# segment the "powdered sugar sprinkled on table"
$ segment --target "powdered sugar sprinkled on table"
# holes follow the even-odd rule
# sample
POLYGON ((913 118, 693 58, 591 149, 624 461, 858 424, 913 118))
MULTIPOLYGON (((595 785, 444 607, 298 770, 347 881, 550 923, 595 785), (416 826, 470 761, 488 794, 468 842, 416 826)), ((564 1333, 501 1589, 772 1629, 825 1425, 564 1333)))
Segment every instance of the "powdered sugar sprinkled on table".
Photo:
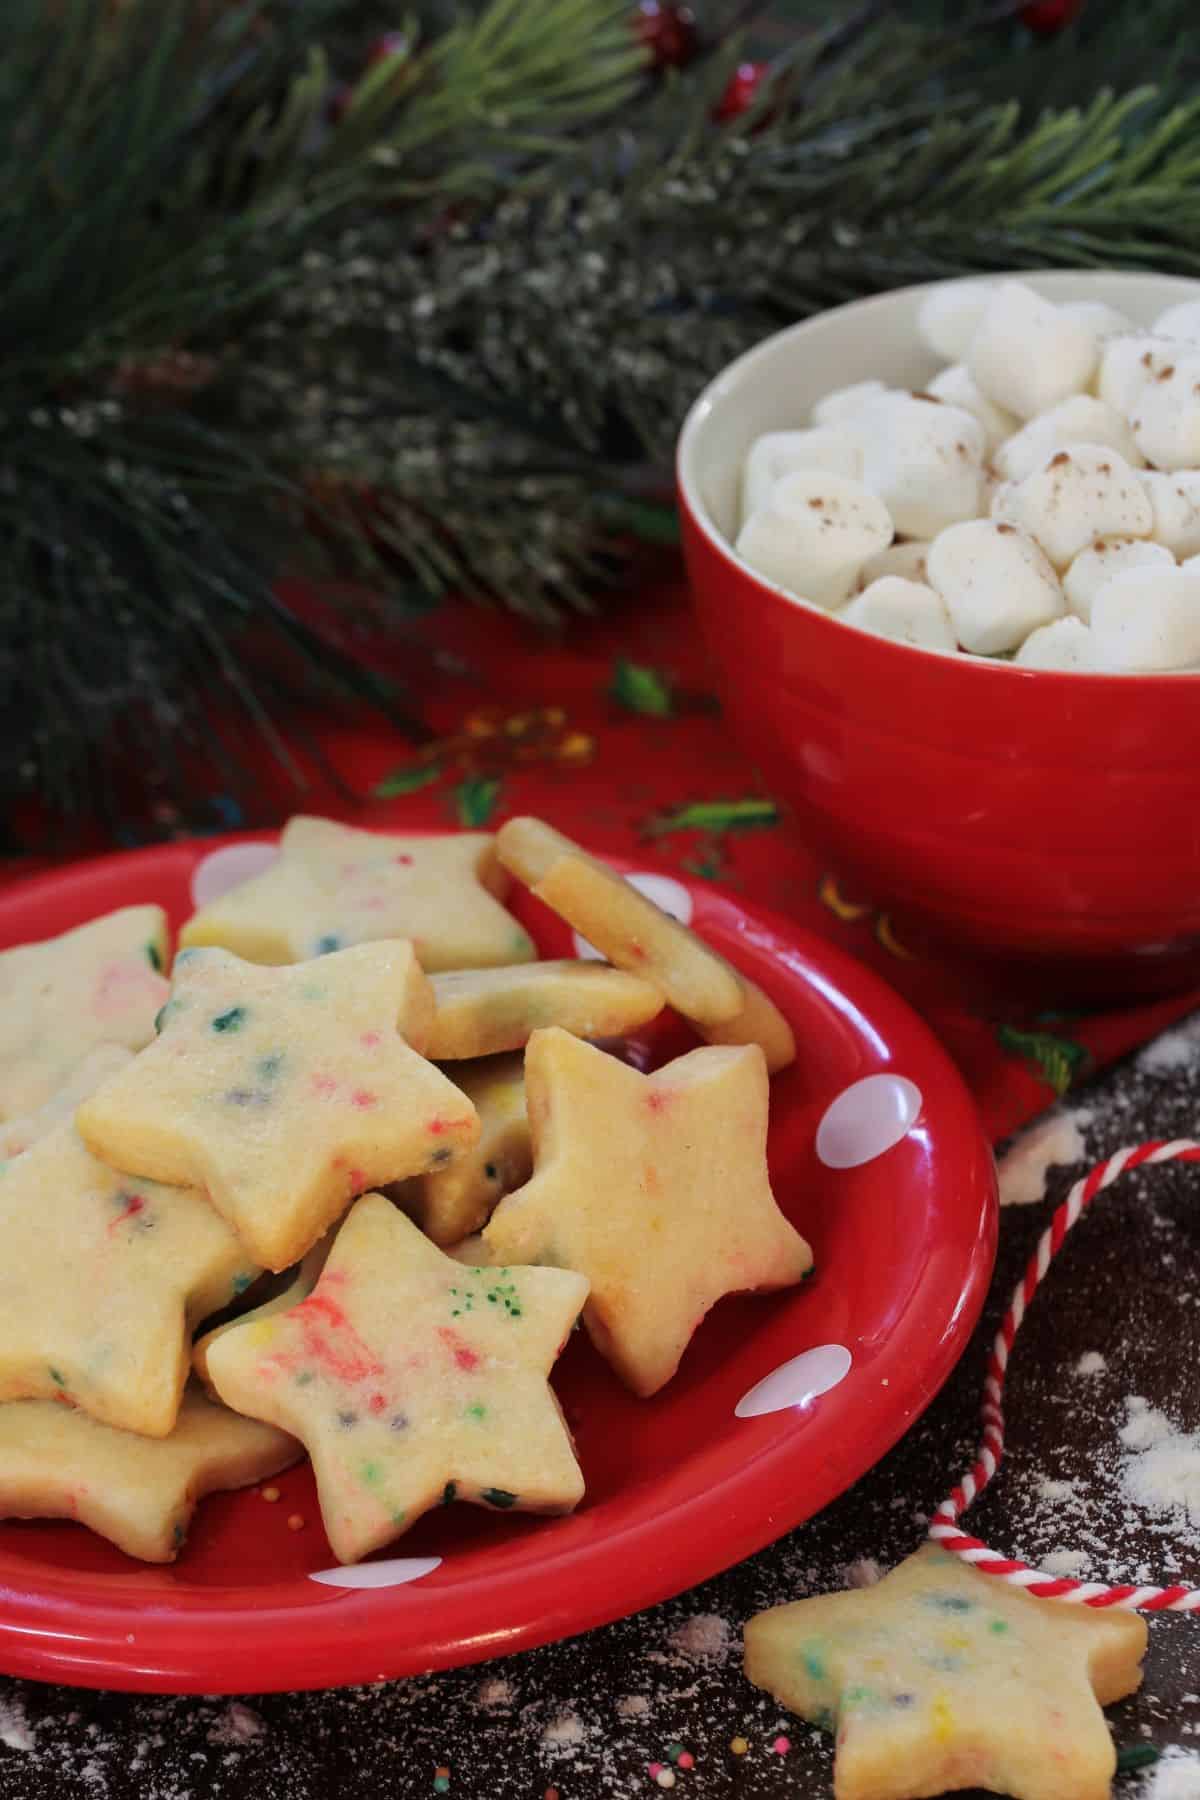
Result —
POLYGON ((22 1701, 16 1696, 0 1698, 0 1743, 13 1750, 31 1753, 35 1748, 35 1739, 22 1701))

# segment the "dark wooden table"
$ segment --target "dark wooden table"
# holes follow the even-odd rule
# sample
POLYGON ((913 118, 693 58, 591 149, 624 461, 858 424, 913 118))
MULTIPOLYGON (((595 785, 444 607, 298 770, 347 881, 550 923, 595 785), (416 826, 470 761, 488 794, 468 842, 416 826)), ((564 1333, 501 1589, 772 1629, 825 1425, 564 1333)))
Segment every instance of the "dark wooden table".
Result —
MULTIPOLYGON (((253 1794, 256 1800, 320 1800, 348 1794, 408 1800, 446 1790, 453 1800, 585 1800, 659 1792, 646 1769, 679 1743, 696 1761, 678 1774, 675 1794, 700 1800, 829 1794, 830 1743, 750 1687, 741 1673, 741 1625, 768 1604, 844 1586, 866 1558, 888 1567, 920 1543, 927 1512, 958 1474, 973 1444, 983 1351, 1017 1272, 1076 1170, 1054 1169, 1044 1203, 1003 1213, 1000 1260, 987 1315, 959 1371, 922 1421, 888 1459, 825 1513, 753 1559, 672 1602, 589 1635, 505 1661, 370 1689, 208 1700, 123 1696, 0 1681, 0 1795, 5 1800, 172 1800, 253 1794), (784 1756, 770 1748, 781 1732, 791 1741, 784 1756)), ((1072 1550, 1087 1552, 1089 1573, 1115 1579, 1177 1573, 1200 1581, 1200 1512, 1184 1527, 1122 1508, 1116 1480, 1128 1399, 1138 1395, 1188 1432, 1200 1427, 1200 1172, 1170 1166, 1124 1179, 1076 1229, 1018 1343, 1009 1389, 1010 1453, 1000 1480, 969 1518, 988 1542, 1034 1557, 1072 1550), (1105 1359, 1099 1373, 1078 1372, 1089 1351, 1105 1359)), ((1177 1040, 1177 1055, 1144 1054, 1112 1069, 1071 1102, 1092 1110, 1086 1136, 1092 1160, 1143 1136, 1189 1135, 1195 1127, 1200 1032, 1177 1040)), ((1177 1616, 1153 1621, 1143 1691, 1109 1715, 1118 1745, 1194 1746, 1200 1781, 1200 1621, 1177 1616)), ((1119 1778, 1118 1793, 1136 1793, 1148 1777, 1143 1772, 1119 1778)))

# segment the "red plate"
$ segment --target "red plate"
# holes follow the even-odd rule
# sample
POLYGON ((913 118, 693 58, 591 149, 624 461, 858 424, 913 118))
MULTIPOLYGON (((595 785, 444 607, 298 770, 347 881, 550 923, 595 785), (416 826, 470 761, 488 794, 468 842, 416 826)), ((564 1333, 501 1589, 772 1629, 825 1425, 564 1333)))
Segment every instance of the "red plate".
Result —
MULTIPOLYGON (((307 1465, 280 1477, 281 1501, 269 1505, 253 1490, 204 1502, 181 1561, 170 1569, 138 1565, 77 1525, 33 1522, 0 1525, 0 1666, 7 1673, 67 1683, 157 1691, 244 1692, 363 1682, 479 1660, 567 1636, 646 1606, 715 1574, 810 1517, 866 1472, 926 1406, 952 1368, 977 1318, 993 1263, 996 1226, 994 1168, 969 1092, 927 1029, 880 980, 819 938, 698 883, 667 877, 658 897, 691 911, 695 928, 771 992, 797 1031, 799 1062, 773 1082, 770 1156, 777 1198, 814 1246, 817 1275, 787 1295, 722 1301, 699 1330, 677 1378, 651 1402, 631 1397, 578 1333, 555 1374, 589 1486, 586 1501, 570 1519, 500 1518, 463 1505, 431 1513, 374 1565, 390 1585, 354 1589, 312 1579, 332 1566, 307 1465), (853 1082, 884 1075, 883 1100, 919 1108, 898 1141, 855 1168, 826 1167, 816 1155, 817 1128, 830 1104, 853 1082), (824 1345, 785 1376, 775 1411, 737 1417, 738 1402, 775 1370, 824 1345), (412 1558, 443 1560, 412 1580, 412 1558)), ((0 945, 53 934, 125 903, 160 901, 177 925, 192 909, 191 882, 200 865, 232 838, 112 856, 39 877, 0 895, 0 945)), ((570 933, 522 893, 513 906, 547 955, 572 954, 570 933)), ((683 1026, 659 1020, 633 1053, 658 1062, 690 1046, 683 1026)))

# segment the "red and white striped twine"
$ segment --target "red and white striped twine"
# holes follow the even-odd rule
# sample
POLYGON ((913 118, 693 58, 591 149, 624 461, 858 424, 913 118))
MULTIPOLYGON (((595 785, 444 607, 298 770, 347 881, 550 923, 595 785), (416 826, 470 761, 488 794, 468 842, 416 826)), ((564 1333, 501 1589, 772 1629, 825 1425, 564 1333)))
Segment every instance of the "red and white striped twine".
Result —
POLYGON ((1023 1588, 1034 1595, 1099 1608, 1187 1612, 1200 1610, 1200 1590, 1179 1584, 1162 1586, 1109 1584, 1055 1578, 1019 1560, 999 1556, 978 1539, 962 1534, 956 1522, 996 1474, 1004 1452, 1003 1392, 1010 1352, 1028 1307, 1067 1236, 1094 1198, 1125 1172, 1147 1164, 1200 1161, 1200 1144, 1191 1139, 1147 1143, 1118 1150, 1075 1184, 1043 1234, 1014 1292, 995 1338, 989 1360, 982 1407, 983 1435, 974 1463, 932 1517, 928 1536, 985 1574, 1023 1588))

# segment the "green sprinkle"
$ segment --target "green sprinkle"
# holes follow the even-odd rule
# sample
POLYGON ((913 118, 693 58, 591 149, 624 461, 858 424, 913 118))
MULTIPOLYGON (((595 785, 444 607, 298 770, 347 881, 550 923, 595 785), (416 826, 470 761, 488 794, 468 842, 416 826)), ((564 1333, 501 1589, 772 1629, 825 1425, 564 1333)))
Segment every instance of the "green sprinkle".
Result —
POLYGON ((259 1059, 256 1066, 258 1074, 263 1078, 269 1080, 277 1076, 284 1063, 284 1052, 273 1052, 259 1059))
POLYGON ((921 1598, 929 1606, 939 1611, 962 1614, 973 1609, 973 1602, 959 1595, 936 1592, 924 1593, 921 1598))
POLYGON ((58 1388, 65 1388, 66 1384, 65 1379, 59 1370, 55 1367, 51 1365, 49 1368, 49 1373, 52 1380, 58 1388))
POLYGON ((801 1656, 806 1673, 814 1680, 825 1680, 827 1676, 827 1669, 821 1644, 809 1643, 802 1647, 801 1656))
POLYGON ((497 1488, 486 1488, 482 1492, 481 1498, 488 1504, 498 1509, 504 1510, 512 1507, 517 1503, 518 1495, 508 1491, 497 1488))
POLYGON ((399 1509, 391 1512, 391 1522, 398 1526, 403 1525, 407 1517, 407 1512, 403 1509, 399 1509))
POLYGON ((1135 1770, 1152 1765, 1160 1759, 1161 1753, 1155 1745, 1148 1743, 1140 1743, 1127 1746, 1118 1750, 1116 1760, 1116 1768, 1118 1773, 1135 1770))
POLYGON ((295 1377, 296 1385, 305 1386, 311 1384, 314 1379, 314 1372, 310 1370, 304 1370, 297 1373, 295 1377))
POLYGON ((161 973, 163 966, 162 956, 156 944, 149 942, 144 946, 146 956, 152 968, 157 972, 161 973))
POLYGON ((441 1504, 448 1505, 455 1501, 457 1494, 457 1484, 453 1481, 447 1481, 443 1489, 441 1499, 441 1504))
POLYGON ((383 1470, 377 1462, 372 1461, 362 1464, 360 1472, 362 1480, 368 1485, 377 1485, 382 1478, 383 1470))
POLYGON ((332 953, 341 947, 341 938, 336 934, 326 934, 318 938, 316 945, 316 955, 322 955, 332 953))
POLYGON ((821 1707, 815 1714, 812 1722, 820 1729, 831 1732, 835 1729, 835 1717, 832 1711, 825 1707, 821 1707))
POLYGON ((999 1635, 1007 1634, 1009 1628, 1008 1622, 1001 1618, 994 1618, 989 1623, 989 1630, 992 1634, 999 1635))
POLYGON ((232 1284, 232 1292, 234 1297, 239 1297, 250 1287, 254 1279, 252 1274, 244 1272, 234 1276, 232 1284))
POLYGON ((214 1017, 211 1022, 212 1030, 223 1033, 239 1031, 246 1019, 246 1010, 243 1006, 237 1005, 214 1017))
POLYGON ((164 1024, 169 1012, 171 1003, 168 1000, 159 1010, 155 1016, 153 1027, 156 1035, 161 1033, 164 1024))
POLYGON ((475 1402, 466 1407, 464 1415, 465 1417, 483 1420, 487 1414, 487 1408, 481 1403, 475 1402))
POLYGON ((326 991, 317 983, 308 983, 301 990, 301 997, 311 1001, 323 1001, 326 997, 326 991))

